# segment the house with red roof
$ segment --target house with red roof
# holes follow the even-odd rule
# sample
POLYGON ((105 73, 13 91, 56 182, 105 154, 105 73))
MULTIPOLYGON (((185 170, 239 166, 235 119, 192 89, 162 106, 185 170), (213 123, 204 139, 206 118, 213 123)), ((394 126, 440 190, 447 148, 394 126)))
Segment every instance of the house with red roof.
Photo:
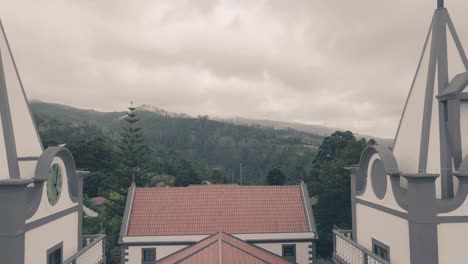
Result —
POLYGON ((318 238, 308 191, 304 183, 299 185, 287 186, 248 186, 226 185, 198 185, 186 187, 166 188, 137 188, 134 184, 129 188, 119 241, 122 249, 122 263, 140 264, 161 263, 296 263, 304 264, 313 262, 315 255, 315 243, 318 238))
POLYGON ((283 264, 289 264, 293 263, 286 259, 259 247, 257 247, 231 235, 219 231, 218 233, 210 236, 202 240, 196 244, 185 248, 170 255, 158 261, 158 264, 191 263, 217 264, 222 263, 226 264, 243 263, 262 264, 260 263, 283 264))

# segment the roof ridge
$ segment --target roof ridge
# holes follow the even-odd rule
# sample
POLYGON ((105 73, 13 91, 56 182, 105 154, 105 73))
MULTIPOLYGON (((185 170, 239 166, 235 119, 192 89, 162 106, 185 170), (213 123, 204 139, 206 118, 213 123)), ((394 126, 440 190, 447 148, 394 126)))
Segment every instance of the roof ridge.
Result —
MULTIPOLYGON (((263 253, 272 257, 275 257, 282 258, 282 257, 271 252, 265 249, 255 245, 247 242, 241 239, 231 235, 227 233, 224 234, 228 235, 226 236, 238 241, 242 244, 241 245, 256 249, 263 253)), ((237 245, 235 245, 229 241, 225 239, 222 239, 221 241, 231 246, 232 247, 260 260, 268 263, 266 259, 262 256, 257 255, 250 252, 248 251, 250 250, 244 249, 242 248, 237 245)), ((283 260, 287 261, 286 259, 283 260)))
POLYGON ((214 186, 207 185, 205 186, 195 186, 179 187, 181 186, 173 187, 166 187, 162 188, 154 187, 136 187, 137 190, 163 190, 184 189, 195 189, 224 188, 278 188, 276 189, 285 188, 300 187, 301 185, 299 184, 297 185, 283 185, 279 186, 269 185, 251 185, 245 186, 247 185, 241 186, 232 185, 222 186, 218 185, 214 186))
POLYGON ((231 247, 235 250, 241 251, 241 252, 264 262, 269 263, 268 259, 271 258, 277 260, 275 263, 289 263, 289 261, 265 249, 249 243, 224 231, 218 231, 197 242, 196 244, 189 246, 173 253, 159 260, 158 262, 163 263, 170 262, 168 261, 179 263, 184 261, 209 248, 217 243, 218 248, 217 252, 220 263, 222 263, 223 255, 223 243, 231 247), (257 252, 253 251, 251 250, 256 250, 257 252), (262 254, 255 254, 260 253, 262 254))

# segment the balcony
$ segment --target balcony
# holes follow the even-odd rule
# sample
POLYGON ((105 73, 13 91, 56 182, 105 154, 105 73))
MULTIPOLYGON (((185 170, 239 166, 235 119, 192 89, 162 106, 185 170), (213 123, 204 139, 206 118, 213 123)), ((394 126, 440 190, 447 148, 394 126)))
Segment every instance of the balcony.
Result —
POLYGON ((334 263, 339 264, 390 264, 390 262, 386 261, 370 251, 358 244, 352 240, 352 232, 349 230, 344 230, 334 229, 333 231, 334 243, 334 248, 333 257, 334 263))
POLYGON ((105 263, 105 240, 104 242, 105 234, 99 234, 97 235, 91 235, 83 236, 83 246, 80 251, 70 258, 63 262, 63 264, 100 264, 105 263))

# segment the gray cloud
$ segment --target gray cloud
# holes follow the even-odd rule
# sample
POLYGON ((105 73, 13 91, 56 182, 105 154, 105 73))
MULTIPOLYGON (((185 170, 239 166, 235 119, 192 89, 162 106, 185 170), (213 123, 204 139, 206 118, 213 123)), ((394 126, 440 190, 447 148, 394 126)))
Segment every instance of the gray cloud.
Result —
MULTIPOLYGON (((130 100, 143 104, 155 105, 171 111, 225 117, 240 116, 315 123, 352 130, 357 132, 390 137, 394 135, 436 2, 421 0, 408 1, 342 0, 315 1, 305 0, 288 1, 278 0, 246 1, 201 0, 156 1, 92 0, 37 0, 0 0, 1 15, 30 98, 107 111, 124 109, 130 100)), ((468 38, 468 20, 464 19, 465 1, 449 1, 448 6, 463 42, 468 38)))

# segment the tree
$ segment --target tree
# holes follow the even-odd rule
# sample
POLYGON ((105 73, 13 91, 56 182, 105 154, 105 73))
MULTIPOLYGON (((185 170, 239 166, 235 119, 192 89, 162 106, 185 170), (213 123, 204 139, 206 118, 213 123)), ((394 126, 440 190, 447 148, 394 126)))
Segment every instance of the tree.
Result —
POLYGON ((274 169, 270 170, 267 176, 267 184, 270 185, 285 185, 286 183, 286 177, 281 170, 277 168, 272 168, 274 169))
POLYGON ((77 169, 84 169, 90 171, 90 173, 84 180, 84 194, 90 197, 96 197, 103 191, 106 181, 116 168, 115 153, 110 143, 106 140, 100 137, 89 140, 82 140, 74 141, 67 145, 67 147, 73 154, 77 169))
POLYGON ((148 173, 147 177, 150 179, 150 183, 149 186, 152 187, 173 187, 175 183, 175 177, 171 175, 166 174, 148 173))
POLYGON ((191 184, 198 184, 201 182, 198 175, 193 168, 192 164, 188 161, 184 159, 180 159, 177 163, 175 168, 176 172, 175 177, 175 186, 179 187, 183 187, 187 186, 191 184))
MULTIPOLYGON (((109 250, 114 250, 117 245, 117 240, 119 236, 120 226, 124 211, 126 198, 128 189, 133 181, 140 186, 144 186, 149 183, 149 179, 147 178, 148 156, 150 152, 149 148, 144 143, 144 139, 141 129, 135 125, 139 120, 132 104, 123 120, 127 123, 122 128, 121 138, 118 144, 117 158, 119 163, 116 169, 109 179, 108 183, 109 193, 106 198, 105 208, 100 212, 100 216, 103 222, 107 237, 106 243, 109 250)), ((107 254, 110 260, 110 251, 107 254)))
POLYGON ((117 242, 119 237, 122 220, 123 216, 123 212, 120 206, 116 206, 116 204, 122 204, 126 202, 126 198, 118 193, 112 192, 109 197, 109 198, 104 204, 104 208, 100 212, 98 218, 101 222, 103 227, 106 232, 106 247, 107 263, 118 263, 112 256, 111 252, 115 251, 118 246, 117 242))
POLYGON ((132 106, 128 108, 129 110, 124 118, 125 124, 122 128, 122 132, 120 134, 121 138, 118 145, 118 151, 119 165, 116 174, 119 178, 115 182, 114 191, 126 190, 130 185, 133 180, 138 186, 144 186, 148 184, 148 180, 145 176, 147 172, 146 169, 148 165, 148 156, 150 152, 149 148, 144 143, 144 138, 140 127, 137 127, 136 124, 140 119, 137 118, 137 113, 134 112, 136 108, 132 106))
POLYGON ((351 223, 350 175, 344 167, 359 163, 360 156, 367 144, 365 139, 356 140, 351 131, 342 132, 338 131, 325 138, 320 146, 311 171, 306 180, 311 195, 318 196, 318 202, 314 209, 320 239, 317 248, 318 255, 324 257, 329 257, 333 249, 333 243, 332 230, 335 225, 344 229, 351 229, 351 223))
POLYGON ((213 168, 210 174, 210 181, 215 184, 221 184, 225 183, 224 174, 222 169, 220 168, 213 168))

